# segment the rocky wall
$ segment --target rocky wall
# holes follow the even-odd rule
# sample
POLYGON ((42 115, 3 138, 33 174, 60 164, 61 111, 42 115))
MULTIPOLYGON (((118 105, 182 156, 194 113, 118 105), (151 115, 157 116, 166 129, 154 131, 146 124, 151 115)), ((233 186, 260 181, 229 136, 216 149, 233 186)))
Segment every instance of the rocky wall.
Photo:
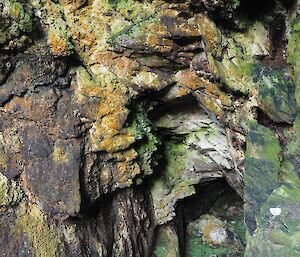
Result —
POLYGON ((244 256, 249 257, 300 256, 300 67, 300 3, 292 0, 201 0, 197 1, 129 0, 0 0, 0 256, 87 257, 113 256, 117 257, 244 256))

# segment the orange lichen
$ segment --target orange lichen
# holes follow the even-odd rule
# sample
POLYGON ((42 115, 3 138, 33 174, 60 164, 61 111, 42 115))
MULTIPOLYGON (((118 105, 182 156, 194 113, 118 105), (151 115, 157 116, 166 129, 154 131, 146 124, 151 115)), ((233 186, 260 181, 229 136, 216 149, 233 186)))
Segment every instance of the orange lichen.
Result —
POLYGON ((61 37, 56 31, 54 32, 50 31, 48 35, 48 41, 50 45, 52 52, 57 55, 64 55, 69 54, 70 50, 68 43, 65 38, 61 37))
POLYGON ((220 117, 223 113, 222 104, 221 106, 219 102, 218 104, 218 99, 214 98, 213 99, 210 95, 206 95, 204 94, 199 92, 195 92, 194 94, 204 108, 205 108, 209 111, 213 113, 218 117, 220 117))
POLYGON ((111 72, 120 78, 129 80, 134 73, 139 69, 139 63, 129 58, 116 53, 111 51, 99 51, 94 53, 93 54, 90 61, 91 69, 95 74, 100 73, 104 70, 111 72))
POLYGON ((207 16, 203 15, 197 15, 195 18, 195 24, 198 24, 201 35, 203 37, 207 51, 211 53, 212 55, 217 56, 221 56, 222 52, 221 53, 222 45, 222 38, 221 33, 213 21, 210 20, 207 16))
POLYGON ((177 72, 175 76, 177 82, 181 85, 189 89, 194 90, 201 88, 204 88, 206 83, 204 79, 198 76, 194 71, 188 70, 184 70, 177 72))

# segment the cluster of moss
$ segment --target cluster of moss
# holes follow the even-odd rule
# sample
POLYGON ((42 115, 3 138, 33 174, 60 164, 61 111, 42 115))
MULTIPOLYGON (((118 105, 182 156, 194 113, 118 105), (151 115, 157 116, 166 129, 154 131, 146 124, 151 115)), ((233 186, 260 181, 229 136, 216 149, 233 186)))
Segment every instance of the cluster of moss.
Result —
POLYGON ((136 141, 135 142, 134 147, 138 155, 137 157, 137 161, 142 171, 142 175, 148 175, 153 173, 153 168, 157 165, 160 158, 159 147, 161 142, 157 134, 156 129, 154 125, 147 116, 145 108, 144 103, 140 103, 133 106, 131 111, 133 116, 133 118, 127 130, 134 135, 136 141))
POLYGON ((194 238, 187 241, 187 251, 186 255, 187 257, 204 256, 210 257, 217 256, 229 256, 226 254, 229 254, 231 250, 225 247, 216 247, 210 246, 203 242, 201 238, 194 238))

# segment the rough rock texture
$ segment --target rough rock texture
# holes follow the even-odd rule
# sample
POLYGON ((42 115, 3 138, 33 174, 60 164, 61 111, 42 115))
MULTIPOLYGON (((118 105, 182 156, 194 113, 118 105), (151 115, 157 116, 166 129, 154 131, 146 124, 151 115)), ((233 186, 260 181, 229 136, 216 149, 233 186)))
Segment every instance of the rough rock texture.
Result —
POLYGON ((300 256, 300 164, 300 3, 295 0, 267 0, 261 1, 231 0, 170 1, 158 0, 0 0, 0 256, 38 257, 137 256, 153 257, 210 256, 300 256))

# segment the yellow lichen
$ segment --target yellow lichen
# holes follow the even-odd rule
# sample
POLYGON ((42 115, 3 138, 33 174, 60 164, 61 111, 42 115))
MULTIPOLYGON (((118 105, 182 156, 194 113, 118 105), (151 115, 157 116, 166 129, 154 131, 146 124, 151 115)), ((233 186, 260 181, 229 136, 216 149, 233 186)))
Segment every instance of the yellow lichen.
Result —
POLYGON ((61 164, 66 163, 68 162, 70 157, 68 152, 65 151, 67 150, 57 146, 54 146, 53 155, 53 159, 55 163, 59 163, 61 164))
POLYGON ((0 173, 0 207, 5 207, 14 205, 20 201, 23 195, 21 189, 17 184, 16 182, 10 180, 0 173))
POLYGON ((8 166, 8 157, 4 147, 4 144, 3 135, 0 134, 0 170, 6 170, 8 166))
POLYGON ((37 205, 33 204, 28 204, 22 203, 18 212, 18 216, 16 222, 18 231, 16 232, 23 234, 27 234, 29 242, 31 243, 35 251, 35 257, 58 257, 59 255, 60 242, 58 233, 53 225, 49 223, 45 215, 40 210, 37 205))

